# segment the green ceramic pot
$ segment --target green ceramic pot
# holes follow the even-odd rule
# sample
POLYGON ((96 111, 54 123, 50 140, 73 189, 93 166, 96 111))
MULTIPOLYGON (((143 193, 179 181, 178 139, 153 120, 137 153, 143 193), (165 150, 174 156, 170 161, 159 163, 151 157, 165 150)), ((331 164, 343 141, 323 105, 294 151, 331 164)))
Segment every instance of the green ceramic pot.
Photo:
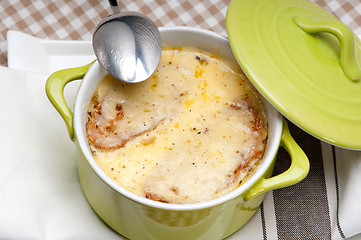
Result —
MULTIPOLYGON (((136 195, 126 190, 114 182, 102 171, 93 158, 86 140, 85 127, 87 106, 98 83, 106 73, 104 69, 96 61, 86 66, 58 71, 50 76, 46 85, 46 91, 50 100, 66 122, 70 137, 77 147, 77 163, 80 181, 88 201, 98 215, 112 228, 124 236, 131 239, 208 239, 221 239, 230 235, 246 223, 256 211, 264 198, 266 192, 291 185, 300 181, 307 175, 309 168, 308 158, 291 137, 285 121, 274 107, 265 101, 269 123, 269 141, 263 161, 253 175, 240 187, 226 195, 210 201, 193 204, 170 204, 153 201, 136 195), (277 152, 280 146, 284 147, 288 152, 292 161, 290 168, 280 175, 271 177, 277 152), (74 112, 70 110, 64 99, 63 90, 66 84, 76 79, 83 79, 75 101, 74 112)), ((161 33, 163 44, 169 46, 191 46, 215 53, 232 61, 236 61, 226 38, 209 31, 186 27, 176 27, 172 28, 161 28, 161 33)))

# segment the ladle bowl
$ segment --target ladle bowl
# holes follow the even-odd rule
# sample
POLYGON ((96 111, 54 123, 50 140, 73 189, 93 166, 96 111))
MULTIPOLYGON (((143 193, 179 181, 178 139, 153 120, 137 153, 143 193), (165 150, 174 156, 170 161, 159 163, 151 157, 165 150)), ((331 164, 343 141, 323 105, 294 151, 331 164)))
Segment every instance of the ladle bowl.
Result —
POLYGON ((123 11, 111 15, 101 21, 96 28, 93 37, 92 43, 95 54, 100 64, 111 74, 115 77, 125 82, 134 83, 143 81, 150 77, 158 65, 161 53, 161 39, 159 29, 151 19, 137 12, 123 11))

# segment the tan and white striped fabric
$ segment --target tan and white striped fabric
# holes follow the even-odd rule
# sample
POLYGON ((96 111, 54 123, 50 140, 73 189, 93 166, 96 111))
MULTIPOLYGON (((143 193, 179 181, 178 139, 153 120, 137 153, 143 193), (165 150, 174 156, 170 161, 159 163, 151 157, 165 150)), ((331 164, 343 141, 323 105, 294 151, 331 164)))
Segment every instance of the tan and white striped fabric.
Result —
MULTIPOLYGON (((350 238, 361 240, 361 152, 341 149, 322 142, 304 132, 289 122, 292 135, 304 150, 310 159, 311 169, 307 178, 299 184, 269 193, 257 213, 246 225, 228 239, 330 239, 334 240, 350 238)), ((17 30, 43 39, 60 40, 90 40, 94 29, 98 22, 111 12, 107 0, 59 0, 55 1, 45 0, 0 0, 0 65, 7 66, 7 42, 6 35, 9 30, 17 30)), ((53 221, 41 221, 41 209, 37 212, 32 212, 24 216, 19 213, 27 212, 29 207, 22 201, 13 198, 9 191, 12 183, 1 178, 7 173, 5 168, 0 167, 0 239, 123 239, 109 228, 86 207, 81 208, 74 212, 71 206, 61 206, 62 212, 47 208, 42 210, 54 215, 53 221), (71 219, 73 225, 82 227, 67 228, 59 225, 69 226, 64 219, 71 219), (93 216, 85 222, 83 216, 93 216), (12 214, 13 208, 17 214, 12 214), (62 219, 56 218, 61 215, 62 219), (60 228, 61 234, 57 233, 60 228)), ((153 19, 158 26, 177 26, 182 25, 208 29, 226 36, 225 16, 229 0, 159 0, 155 1, 145 0, 126 0, 117 2, 121 9, 143 12, 153 19)), ((361 0, 314 0, 314 2, 337 17, 359 36, 361 36, 361 0)), ((278 156, 274 175, 283 172, 288 167, 289 158, 286 152, 281 149, 278 156)), ((7 151, 0 144, 0 166, 8 166, 12 156, 1 154, 7 151)), ((0 73, 0 102, 4 102, 10 92, 1 88, 7 80, 0 73)), ((65 198, 71 198, 78 194, 74 189, 66 189, 68 185, 64 183, 65 198)), ((43 89, 34 90, 34 86, 27 94, 18 94, 17 98, 24 97, 23 102, 28 101, 29 94, 43 91, 43 89)), ((15 123, 1 118, 0 124, 8 124, 6 129, 16 129, 15 123)), ((76 171, 69 173, 72 184, 77 184, 76 171)), ((33 187, 37 182, 30 179, 26 183, 33 187)), ((34 203, 37 196, 32 196, 34 203)), ((67 138, 58 141, 69 141, 67 138)), ((46 125, 38 128, 46 128, 46 125)))

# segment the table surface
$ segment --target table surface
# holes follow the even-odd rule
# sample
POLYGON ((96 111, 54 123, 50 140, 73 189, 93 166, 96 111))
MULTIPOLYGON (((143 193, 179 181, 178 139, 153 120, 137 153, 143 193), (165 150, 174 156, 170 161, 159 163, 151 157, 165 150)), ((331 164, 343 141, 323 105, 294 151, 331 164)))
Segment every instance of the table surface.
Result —
MULTIPOLYGON (((0 65, 7 66, 7 44, 6 35, 9 30, 17 30, 43 39, 60 40, 91 40, 92 34, 98 22, 111 13, 108 1, 70 0, 59 0, 55 1, 43 0, 36 0, 32 1, 28 0, 8 1, 0 1, 0 65)), ((225 18, 227 7, 230 2, 229 0, 200 0, 196 1, 184 0, 172 0, 168 1, 160 0, 153 1, 147 0, 124 0, 118 2, 120 8, 126 10, 135 11, 139 11, 147 15, 154 20, 157 26, 189 26, 212 30, 226 37, 225 18)), ((361 34, 361 1, 357 0, 314 0, 314 2, 335 16, 348 26, 353 32, 360 36, 361 34)), ((302 184, 310 184, 323 170, 322 163, 317 166, 317 147, 321 148, 320 141, 303 132, 290 123, 291 131, 295 138, 308 155, 311 162, 311 168, 310 177, 302 184)), ((274 200, 285 195, 275 193, 274 200)), ((330 239, 327 236, 323 239, 330 239)))
MULTIPOLYGON (((98 22, 111 13, 108 3, 108 1, 66 0, 51 1, 45 0, 11 0, 9 1, 0 1, 0 65, 7 66, 7 49, 6 34, 8 30, 18 30, 40 38, 59 40, 90 40, 94 29, 98 22)), ((204 0, 200 1, 174 0, 169 1, 159 0, 154 1, 146 0, 124 0, 118 2, 120 8, 126 10, 135 11, 139 11, 147 15, 154 20, 157 26, 177 26, 182 25, 202 28, 211 30, 226 36, 225 23, 225 18, 226 10, 230 0, 204 0)), ((357 0, 314 0, 314 2, 336 16, 357 34, 361 33, 361 2, 357 0)))

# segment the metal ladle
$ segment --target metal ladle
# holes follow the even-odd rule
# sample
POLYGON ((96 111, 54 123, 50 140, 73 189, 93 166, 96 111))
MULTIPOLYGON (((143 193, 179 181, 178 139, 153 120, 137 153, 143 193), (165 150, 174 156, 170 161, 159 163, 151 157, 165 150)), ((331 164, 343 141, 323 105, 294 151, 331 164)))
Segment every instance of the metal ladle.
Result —
POLYGON ((93 37, 93 48, 99 63, 111 74, 115 77, 125 82, 134 83, 143 81, 150 77, 158 65, 161 53, 161 39, 159 29, 151 19, 140 13, 127 11, 120 11, 116 0, 109 0, 113 14, 102 20, 96 28, 93 37))

